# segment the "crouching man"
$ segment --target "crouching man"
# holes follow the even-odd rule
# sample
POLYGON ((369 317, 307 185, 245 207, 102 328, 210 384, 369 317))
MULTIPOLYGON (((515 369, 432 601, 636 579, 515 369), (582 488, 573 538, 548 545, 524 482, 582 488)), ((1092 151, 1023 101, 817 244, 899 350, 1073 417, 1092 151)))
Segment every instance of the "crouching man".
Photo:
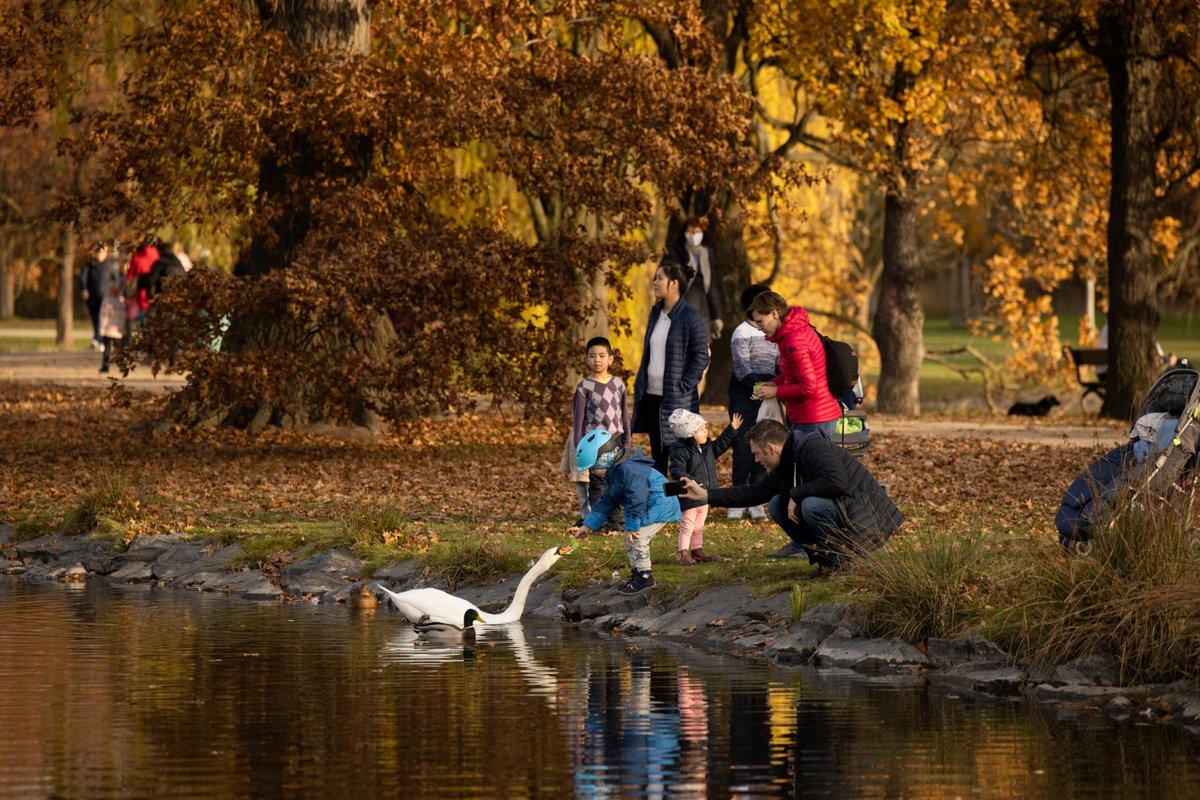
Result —
POLYGON ((775 420, 763 420, 745 434, 755 460, 769 470, 766 476, 752 484, 707 490, 685 478, 688 498, 721 507, 745 507, 769 502, 769 514, 790 538, 788 543, 768 556, 780 558, 805 556, 818 567, 818 575, 831 572, 856 553, 879 547, 905 519, 885 490, 858 460, 834 443, 818 435, 794 432, 775 420))

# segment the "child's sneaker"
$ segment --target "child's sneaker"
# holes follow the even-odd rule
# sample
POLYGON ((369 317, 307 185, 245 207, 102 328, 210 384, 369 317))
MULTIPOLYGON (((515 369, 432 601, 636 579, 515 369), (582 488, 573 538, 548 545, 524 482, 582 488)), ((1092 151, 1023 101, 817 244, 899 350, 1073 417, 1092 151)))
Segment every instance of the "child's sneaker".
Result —
POLYGON ((645 590, 655 586, 655 579, 650 571, 635 571, 626 583, 618 589, 619 594, 630 595, 637 594, 645 590))

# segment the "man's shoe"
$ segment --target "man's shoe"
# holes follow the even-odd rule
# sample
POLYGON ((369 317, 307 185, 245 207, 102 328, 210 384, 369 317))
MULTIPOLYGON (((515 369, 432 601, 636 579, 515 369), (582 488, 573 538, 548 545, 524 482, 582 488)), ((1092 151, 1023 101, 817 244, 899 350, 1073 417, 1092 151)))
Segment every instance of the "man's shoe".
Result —
POLYGON ((753 506, 748 509, 750 518, 753 519, 763 519, 766 515, 766 511, 762 505, 756 505, 758 506, 753 506))
POLYGON ((635 571, 629 580, 622 586, 618 590, 619 593, 625 595, 633 595, 655 586, 655 579, 650 571, 635 571))
POLYGON ((786 558, 805 557, 806 553, 803 548, 793 542, 790 541, 778 550, 767 554, 766 557, 771 558, 786 558))
POLYGON ((731 520, 741 519, 746 515, 746 508, 729 508, 727 512, 727 518, 731 520))

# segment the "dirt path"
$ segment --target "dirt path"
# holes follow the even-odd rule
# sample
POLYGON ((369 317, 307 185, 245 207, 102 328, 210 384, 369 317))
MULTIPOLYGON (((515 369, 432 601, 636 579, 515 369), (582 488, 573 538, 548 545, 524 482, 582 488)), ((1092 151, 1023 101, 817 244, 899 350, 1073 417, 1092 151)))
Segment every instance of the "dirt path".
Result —
MULTIPOLYGON (((1094 421, 1076 413, 1012 422, 1005 418, 969 418, 925 417, 914 419, 868 413, 868 423, 873 435, 899 433, 911 436, 925 435, 948 439, 970 437, 1084 448, 1115 446, 1123 440, 1128 430, 1125 426, 1103 421, 1094 421)), ((125 379, 116 371, 105 375, 99 373, 100 352, 5 352, 0 334, 0 381, 106 387, 114 380, 133 390, 164 391, 182 386, 183 378, 173 375, 152 376, 147 366, 140 366, 125 379)), ((720 425, 727 420, 725 409, 708 405, 703 409, 705 417, 720 425)))
POLYGON ((119 371, 103 374, 99 373, 101 354, 95 351, 75 352, 5 352, 0 338, 0 381, 9 381, 29 383, 46 383, 75 386, 107 387, 114 380, 130 389, 158 391, 180 387, 184 381, 180 376, 152 375, 148 367, 140 366, 127 377, 122 377, 119 371))

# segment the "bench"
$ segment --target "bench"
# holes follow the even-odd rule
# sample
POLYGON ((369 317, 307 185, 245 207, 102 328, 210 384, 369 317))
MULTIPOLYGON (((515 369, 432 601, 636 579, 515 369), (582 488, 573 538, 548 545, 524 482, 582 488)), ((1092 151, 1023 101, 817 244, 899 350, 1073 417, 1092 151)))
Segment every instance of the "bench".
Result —
POLYGON ((1083 394, 1080 399, 1081 404, 1088 394, 1096 394, 1103 402, 1107 385, 1104 374, 1096 372, 1096 367, 1108 367, 1107 349, 1087 348, 1074 348, 1068 345, 1062 349, 1070 362, 1074 364, 1077 380, 1084 390, 1083 394), (1087 377, 1086 369, 1090 369, 1091 378, 1087 377))

